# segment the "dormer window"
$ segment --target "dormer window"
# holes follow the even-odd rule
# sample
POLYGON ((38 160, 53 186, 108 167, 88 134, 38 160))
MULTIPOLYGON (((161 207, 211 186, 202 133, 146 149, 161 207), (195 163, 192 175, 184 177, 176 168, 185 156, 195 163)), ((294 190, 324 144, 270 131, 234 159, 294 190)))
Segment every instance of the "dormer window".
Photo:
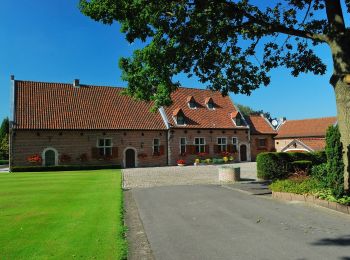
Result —
POLYGON ((243 126, 245 125, 242 115, 241 116, 240 112, 236 111, 231 113, 231 117, 234 122, 236 126, 243 126))
POLYGON ((205 100, 205 104, 207 105, 208 109, 214 109, 215 107, 215 105, 213 99, 210 97, 205 100))
POLYGON ((182 110, 183 109, 177 109, 173 112, 174 120, 175 120, 177 125, 185 125, 185 116, 182 110))
POLYGON ((196 108, 196 103, 194 98, 192 97, 194 96, 189 96, 187 99, 187 101, 189 108, 194 109, 196 108))

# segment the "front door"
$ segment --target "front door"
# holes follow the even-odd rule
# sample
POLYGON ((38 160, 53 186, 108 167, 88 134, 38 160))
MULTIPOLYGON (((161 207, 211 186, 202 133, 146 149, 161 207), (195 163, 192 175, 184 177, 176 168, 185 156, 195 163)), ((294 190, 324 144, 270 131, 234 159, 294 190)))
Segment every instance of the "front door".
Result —
POLYGON ((241 145, 240 148, 240 161, 247 161, 247 146, 245 145, 241 145))
POLYGON ((134 168, 135 166, 135 151, 132 149, 127 149, 125 153, 125 168, 134 168))
POLYGON ((51 150, 47 150, 45 153, 45 166, 55 166, 55 151, 51 150))

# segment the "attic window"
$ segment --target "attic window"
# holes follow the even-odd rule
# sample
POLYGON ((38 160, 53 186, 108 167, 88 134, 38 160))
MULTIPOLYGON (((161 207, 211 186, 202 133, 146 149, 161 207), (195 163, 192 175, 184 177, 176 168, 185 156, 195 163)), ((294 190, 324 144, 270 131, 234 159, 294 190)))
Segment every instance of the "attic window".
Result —
POLYGON ((208 109, 214 109, 214 102, 212 98, 210 97, 211 98, 207 98, 205 101, 206 105, 207 105, 208 109))
POLYGON ((196 108, 196 103, 194 98, 192 97, 194 96, 189 96, 187 99, 188 104, 189 108, 194 109, 196 108))
POLYGON ((176 109, 173 113, 173 115, 177 125, 185 125, 185 117, 183 111, 180 109, 176 109))
POLYGON ((236 111, 231 113, 231 117, 234 122, 236 125, 237 126, 244 126, 244 121, 241 114, 239 113, 241 112, 236 111))

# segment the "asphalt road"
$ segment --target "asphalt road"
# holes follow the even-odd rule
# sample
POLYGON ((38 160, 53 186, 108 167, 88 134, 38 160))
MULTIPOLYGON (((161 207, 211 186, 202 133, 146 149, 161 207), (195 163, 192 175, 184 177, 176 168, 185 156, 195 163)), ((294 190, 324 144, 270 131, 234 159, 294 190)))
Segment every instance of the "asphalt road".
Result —
POLYGON ((246 260, 251 259, 340 259, 345 260, 350 258, 350 217, 344 214, 301 203, 282 202, 260 196, 252 195, 214 185, 198 185, 196 186, 175 186, 144 189, 133 189, 132 193, 138 207, 140 216, 155 258, 167 260, 176 259, 242 259, 246 260))

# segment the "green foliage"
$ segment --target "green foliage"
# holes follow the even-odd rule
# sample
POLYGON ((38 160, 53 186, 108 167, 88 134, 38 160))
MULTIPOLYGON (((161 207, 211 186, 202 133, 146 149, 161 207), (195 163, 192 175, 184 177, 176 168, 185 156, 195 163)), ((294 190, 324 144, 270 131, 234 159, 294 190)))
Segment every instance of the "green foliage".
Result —
POLYGON ((58 166, 16 166, 12 167, 11 172, 36 172, 57 171, 65 171, 84 170, 90 170, 111 169, 119 169, 122 167, 119 165, 60 165, 58 166))
POLYGON ((272 183, 269 187, 272 191, 277 192, 284 192, 300 194, 313 194, 323 188, 319 181, 314 178, 311 178, 300 181, 287 179, 285 180, 278 180, 272 183))
POLYGON ((134 51, 132 57, 121 59, 119 64, 123 72, 122 78, 128 81, 128 89, 126 93, 137 99, 150 100, 154 101, 155 106, 168 105, 171 101, 170 94, 179 86, 179 82, 173 82, 174 77, 180 73, 185 73, 190 77, 194 75, 210 89, 219 90, 226 96, 229 92, 240 93, 250 95, 252 91, 263 85, 267 86, 270 82, 269 72, 273 69, 283 66, 291 70, 292 76, 297 76, 301 73, 311 72, 315 74, 324 74, 327 68, 313 50, 315 44, 326 42, 326 36, 329 32, 329 26, 327 20, 320 18, 325 14, 315 14, 324 11, 325 7, 322 1, 315 1, 311 4, 307 1, 287 1, 287 7, 280 1, 263 5, 257 5, 249 1, 189 1, 123 0, 80 0, 80 10, 86 15, 97 21, 107 24, 117 22, 121 24, 121 29, 130 43, 140 39, 144 44, 143 49, 134 51), (310 19, 302 19, 306 12, 310 19), (289 37, 278 36, 281 34, 289 35, 289 37), (255 52, 258 47, 262 52, 255 52))
POLYGON ((220 158, 213 158, 212 161, 213 164, 223 164, 224 162, 224 160, 220 158))
POLYGON ((6 135, 9 135, 9 120, 10 119, 6 118, 2 121, 2 123, 0 127, 0 140, 4 139, 6 135))
POLYGON ((311 176, 316 179, 320 181, 323 185, 325 188, 327 185, 327 163, 321 163, 323 164, 315 165, 313 166, 311 170, 311 176))
POLYGON ((309 170, 312 166, 312 161, 306 160, 298 160, 300 161, 295 161, 291 162, 292 168, 293 166, 294 171, 301 171, 299 170, 303 171, 308 172, 309 170))
MULTIPOLYGON (((296 161, 309 161, 312 165, 316 165, 325 162, 324 152, 306 153, 301 153, 299 152, 291 153, 275 152, 273 153, 261 153, 258 155, 256 160, 257 164, 257 174, 258 178, 263 179, 282 179, 288 177, 292 173, 294 169, 293 162, 296 161)), ((312 168, 311 167, 310 163, 306 163, 309 165, 308 168, 312 168)))
POLYGON ((326 136, 326 144, 327 166, 327 185, 332 191, 333 195, 337 198, 343 196, 344 192, 344 165, 342 156, 343 150, 342 144, 340 140, 340 134, 338 126, 330 126, 327 131, 326 136))
POLYGON ((245 117, 252 115, 258 115, 262 114, 270 121, 272 121, 273 118, 272 118, 270 113, 269 112, 265 112, 262 110, 255 110, 248 106, 243 105, 239 104, 236 104, 236 105, 241 113, 245 117))
POLYGON ((9 164, 9 160, 0 160, 0 165, 8 165, 9 164))
POLYGON ((266 180, 273 179, 279 179, 286 178, 289 174, 289 168, 288 161, 285 160, 285 158, 277 153, 260 153, 257 157, 256 161, 257 163, 257 178, 266 180))
POLYGON ((0 159, 8 160, 9 158, 9 136, 10 135, 6 134, 5 135, 0 141, 0 159))

